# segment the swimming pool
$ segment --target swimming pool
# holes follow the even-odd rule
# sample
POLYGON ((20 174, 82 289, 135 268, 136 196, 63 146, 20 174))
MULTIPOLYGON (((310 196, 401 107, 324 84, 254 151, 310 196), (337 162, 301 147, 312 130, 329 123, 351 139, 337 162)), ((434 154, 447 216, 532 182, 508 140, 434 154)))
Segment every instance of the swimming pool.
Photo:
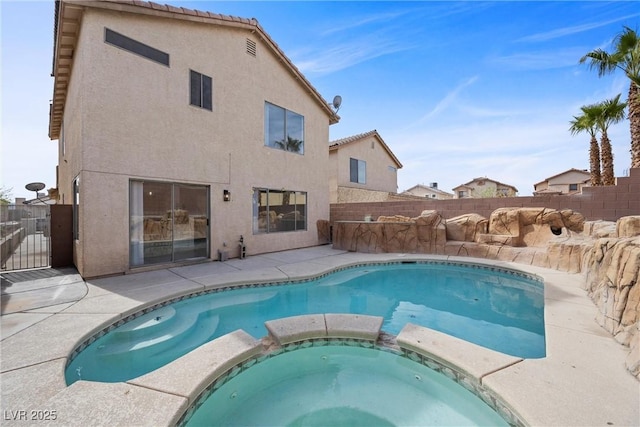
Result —
POLYGON ((246 426, 252 425, 325 426, 329 419, 332 426, 448 425, 452 426, 475 425, 508 426, 505 421, 478 397, 446 376, 397 354, 377 348, 323 345, 296 349, 267 358, 230 378, 221 378, 209 392, 203 394, 179 425, 190 427, 207 425, 246 426))
POLYGON ((305 314, 324 313, 347 313, 380 316, 384 318, 382 330, 396 335, 408 322, 434 329, 507 354, 527 358, 537 358, 545 356, 543 283, 533 276, 514 271, 463 263, 424 261, 425 262, 374 264, 346 268, 305 282, 254 285, 223 291, 218 290, 195 297, 182 297, 175 301, 161 304, 154 310, 146 312, 121 325, 111 327, 81 345, 73 354, 65 372, 67 385, 80 379, 107 382, 125 381, 156 369, 185 354, 203 343, 241 328, 256 338, 267 335, 264 321, 305 314))

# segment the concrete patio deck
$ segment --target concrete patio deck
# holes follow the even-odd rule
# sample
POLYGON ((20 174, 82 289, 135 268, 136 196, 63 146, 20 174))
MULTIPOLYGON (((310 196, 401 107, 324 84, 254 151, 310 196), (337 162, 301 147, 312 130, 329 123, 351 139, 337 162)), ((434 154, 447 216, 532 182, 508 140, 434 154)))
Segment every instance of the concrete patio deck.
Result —
MULTIPOLYGON (((640 383, 625 370, 624 363, 627 351, 594 322, 596 308, 580 287, 582 276, 518 264, 470 258, 405 254, 362 254, 334 250, 329 245, 310 248, 193 265, 85 281, 77 273, 3 285, 2 299, 0 384, 2 389, 2 425, 63 425, 76 426, 99 425, 171 425, 190 404, 189 396, 155 387, 146 376, 123 383, 108 384, 80 381, 68 387, 64 383, 65 360, 78 344, 100 329, 121 318, 176 295, 200 291, 228 284, 274 281, 312 277, 342 266, 374 261, 445 259, 502 266, 540 275, 545 281, 545 312, 547 356, 541 359, 527 359, 504 365, 504 356, 496 352, 495 363, 502 365, 501 369, 483 371, 480 376, 483 385, 499 396, 529 424, 539 426, 640 426, 640 383)), ((424 345, 424 350, 444 359, 482 371, 482 366, 492 366, 491 356, 472 345, 456 339, 431 338, 434 348, 424 345)), ((198 373, 201 367, 179 360, 177 366, 198 373)), ((181 359, 197 356, 190 353, 181 359)))

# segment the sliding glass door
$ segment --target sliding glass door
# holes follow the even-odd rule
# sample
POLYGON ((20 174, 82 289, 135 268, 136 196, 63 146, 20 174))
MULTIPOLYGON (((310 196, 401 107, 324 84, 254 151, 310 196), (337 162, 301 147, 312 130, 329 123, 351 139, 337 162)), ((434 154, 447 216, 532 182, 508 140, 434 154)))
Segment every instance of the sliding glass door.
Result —
POLYGON ((209 209, 208 204, 208 197, 209 191, 208 187, 180 184, 174 184, 173 188, 174 192, 173 215, 174 222, 173 245, 173 261, 202 257, 207 257, 208 253, 208 213, 209 209))
POLYGON ((209 215, 209 188, 204 186, 159 182, 137 181, 133 179, 130 183, 130 263, 132 267, 152 264, 173 262, 187 259, 208 257, 209 215))

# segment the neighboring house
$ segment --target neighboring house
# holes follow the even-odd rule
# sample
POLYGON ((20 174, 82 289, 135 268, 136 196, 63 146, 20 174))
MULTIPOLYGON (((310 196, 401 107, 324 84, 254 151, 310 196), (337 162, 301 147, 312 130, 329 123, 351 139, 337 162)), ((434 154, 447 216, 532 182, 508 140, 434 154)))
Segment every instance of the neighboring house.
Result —
POLYGON ((330 142, 329 149, 330 175, 329 179, 331 203, 354 201, 374 201, 376 192, 386 197, 389 193, 397 193, 397 171, 403 166, 376 130, 368 132, 344 138, 330 142))
POLYGON ((55 77, 49 135, 59 143, 58 203, 73 205, 74 263, 84 277, 126 273, 137 269, 219 258, 239 256, 241 235, 248 255, 311 246, 318 243, 316 221, 329 219, 328 154, 329 126, 340 120, 334 110, 292 63, 256 21, 149 2, 82 1, 64 0, 56 2, 53 71, 55 77))
POLYGON ((582 188, 589 186, 591 177, 589 171, 573 168, 550 177, 538 183, 534 184, 534 190, 533 195, 536 196, 546 195, 577 194, 582 192, 582 188))
POLYGON ((428 186, 418 184, 403 192, 402 195, 411 195, 419 197, 424 197, 430 199, 445 200, 454 198, 454 194, 449 193, 438 189, 437 183, 432 183, 428 186))
POLYGON ((499 197, 513 197, 517 195, 518 190, 513 186, 496 181, 485 177, 476 178, 471 181, 453 188, 456 196, 455 198, 476 198, 499 197))

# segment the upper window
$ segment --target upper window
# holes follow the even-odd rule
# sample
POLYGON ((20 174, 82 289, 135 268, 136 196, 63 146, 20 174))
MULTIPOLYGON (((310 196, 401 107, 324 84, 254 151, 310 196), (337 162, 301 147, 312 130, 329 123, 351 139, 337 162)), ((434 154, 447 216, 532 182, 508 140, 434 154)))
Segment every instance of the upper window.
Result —
POLYGON ((350 158, 350 182, 364 184, 366 183, 366 161, 350 158))
POLYGON ((203 74, 190 70, 190 104, 208 110, 212 111, 212 78, 203 74))
POLYGON ((304 117, 301 115, 272 104, 265 102, 265 146, 281 149, 287 151, 304 154, 304 117))
POLYGON ((578 189, 578 184, 569 184, 569 191, 577 191, 578 189))
POLYGON ((105 42, 141 56, 164 65, 169 66, 169 54, 149 46, 145 44, 118 33, 107 28, 105 28, 105 42))

